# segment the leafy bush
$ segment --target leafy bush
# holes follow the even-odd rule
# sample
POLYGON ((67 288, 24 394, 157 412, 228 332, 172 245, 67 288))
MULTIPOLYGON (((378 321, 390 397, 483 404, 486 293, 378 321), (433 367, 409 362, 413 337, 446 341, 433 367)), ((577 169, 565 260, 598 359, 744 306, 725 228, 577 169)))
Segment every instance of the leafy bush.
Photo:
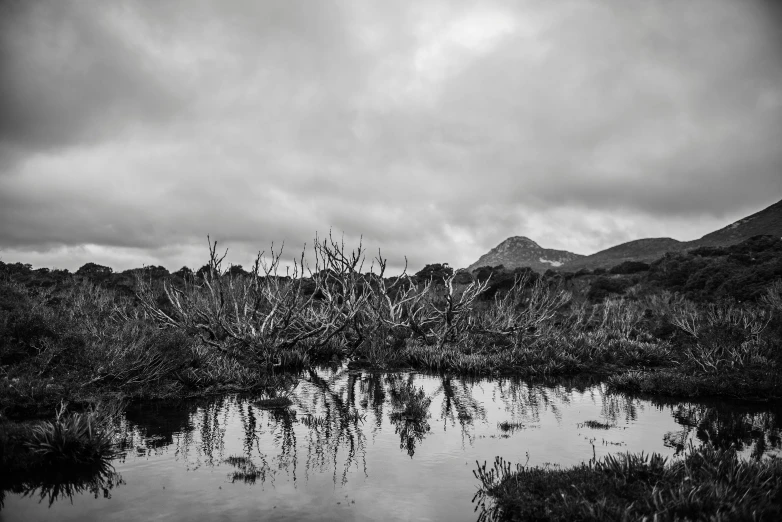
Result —
POLYGON ((637 261, 626 261, 612 268, 608 271, 612 274, 633 274, 641 272, 648 271, 650 267, 650 265, 646 263, 637 261))
POLYGON ((602 276, 593 281, 587 294, 587 298, 592 301, 599 301, 607 297, 612 294, 624 294, 625 290, 633 284, 631 280, 620 277, 606 277, 602 276))
POLYGON ((446 263, 427 264, 423 269, 416 273, 415 277, 417 281, 422 282, 432 281, 435 283, 442 283, 454 274, 454 270, 446 263))
POLYGON ((782 277, 782 239, 772 236, 756 236, 741 243, 726 247, 702 247, 688 252, 669 254, 651 264, 646 280, 646 284, 657 289, 679 292, 691 299, 699 301, 711 301, 728 298, 743 302, 757 300, 764 295, 766 287, 782 277))

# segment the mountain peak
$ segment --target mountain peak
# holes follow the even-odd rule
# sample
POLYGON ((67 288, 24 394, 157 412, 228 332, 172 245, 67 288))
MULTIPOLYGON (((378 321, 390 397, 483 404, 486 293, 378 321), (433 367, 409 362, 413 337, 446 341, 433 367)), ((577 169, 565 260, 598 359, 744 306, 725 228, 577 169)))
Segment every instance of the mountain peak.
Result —
POLYGON ((567 262, 583 256, 569 252, 544 248, 530 238, 523 236, 512 236, 502 242, 468 267, 469 271, 485 266, 495 267, 501 265, 508 269, 524 267, 529 267, 536 271, 543 272, 551 268, 558 267, 567 262))
POLYGON ((504 241, 498 246, 509 245, 517 245, 529 247, 534 248, 541 248, 539 244, 529 238, 525 236, 511 236, 504 241))
POLYGON ((523 236, 515 236, 509 237, 468 267, 469 272, 484 266, 494 267, 501 265, 508 269, 527 267, 539 272, 554 268, 575 272, 580 269, 610 268, 626 261, 652 262, 668 252, 676 252, 706 246, 725 246, 739 243, 754 236, 761 235, 782 236, 782 200, 766 208, 693 241, 682 242, 672 238, 642 238, 617 245, 588 256, 584 256, 566 251, 547 249, 542 247, 530 238, 523 236))

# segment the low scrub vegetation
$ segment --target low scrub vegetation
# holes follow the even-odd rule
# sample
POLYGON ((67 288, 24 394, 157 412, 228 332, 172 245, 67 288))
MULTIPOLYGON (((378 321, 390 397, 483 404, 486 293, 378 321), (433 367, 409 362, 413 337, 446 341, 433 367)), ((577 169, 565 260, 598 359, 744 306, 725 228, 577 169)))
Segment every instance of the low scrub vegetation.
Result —
POLYGON ((620 454, 566 469, 542 467, 513 466, 498 457, 493 466, 479 465, 474 473, 481 485, 474 499, 480 520, 614 521, 633 520, 742 520, 773 521, 782 519, 782 461, 775 459, 745 461, 739 458, 733 449, 716 449, 708 445, 697 449, 690 447, 684 458, 669 461, 657 454, 620 454))
MULTIPOLYGON (((623 296, 610 292, 596 300, 593 287, 579 292, 568 278, 553 273, 541 276, 523 268, 509 274, 481 268, 475 276, 433 264, 415 275, 386 276, 387 261, 380 255, 369 261, 362 245, 352 250, 330 236, 316 242, 309 262, 305 252, 282 273, 282 252, 259 253, 252 268, 224 267, 225 256, 210 242, 208 263, 195 272, 183 268, 172 275, 160 266, 118 274, 98 265, 85 266, 73 275, 2 264, 0 268, 0 413, 8 418, 48 414, 63 400, 79 406, 100 397, 150 397, 264 389, 273 397, 283 371, 302 369, 321 362, 348 360, 351 366, 416 369, 465 373, 540 376, 592 373, 604 375, 616 390, 696 396, 716 394, 756 398, 778 398, 781 394, 782 282, 774 279, 755 300, 740 302, 728 298, 707 303, 664 290, 638 290, 636 265, 622 267, 619 275, 585 276, 621 283, 623 296)), ((659 262, 642 273, 659 273, 659 262)))

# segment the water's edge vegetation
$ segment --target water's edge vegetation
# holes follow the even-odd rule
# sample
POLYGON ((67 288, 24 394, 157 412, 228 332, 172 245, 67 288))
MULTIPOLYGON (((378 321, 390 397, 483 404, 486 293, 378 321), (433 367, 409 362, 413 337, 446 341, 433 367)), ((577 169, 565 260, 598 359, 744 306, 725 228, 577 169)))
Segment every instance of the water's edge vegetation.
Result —
POLYGON ((498 458, 491 467, 480 463, 474 473, 481 486, 474 500, 480 521, 501 520, 599 521, 614 520, 779 520, 782 516, 782 459, 742 461, 733 449, 718 449, 707 445, 699 448, 690 447, 683 460, 669 461, 658 454, 619 454, 566 469, 512 465, 498 458))
MULTIPOLYGON (((33 271, 29 267, 0 264, 0 465, 12 484, 33 483, 59 470, 105 472, 114 450, 106 442, 113 405, 119 401, 253 391, 272 401, 284 401, 287 390, 295 380, 290 374, 323 362, 348 360, 351 368, 410 369, 444 373, 496 376, 544 377, 586 374, 599 375, 612 390, 629 393, 693 397, 719 396, 766 401, 782 398, 782 279, 773 279, 751 301, 693 299, 641 283, 620 295, 581 291, 559 274, 538 275, 528 271, 483 278, 432 264, 418 274, 386 277, 386 260, 380 255, 369 261, 362 245, 352 250, 330 236, 316 242, 310 267, 302 255, 283 272, 280 251, 258 256, 251 270, 225 266, 225 256, 210 242, 208 263, 195 273, 185 269, 162 276, 155 267, 133 271, 130 292, 104 284, 111 271, 93 264, 75 275, 33 271)), ((593 463, 572 473, 582 477, 607 470, 593 463)), ((481 477, 488 495, 506 491, 481 477)), ((719 466, 729 455, 699 454, 719 466)), ((755 463, 772 473, 779 489, 779 467, 755 463)))

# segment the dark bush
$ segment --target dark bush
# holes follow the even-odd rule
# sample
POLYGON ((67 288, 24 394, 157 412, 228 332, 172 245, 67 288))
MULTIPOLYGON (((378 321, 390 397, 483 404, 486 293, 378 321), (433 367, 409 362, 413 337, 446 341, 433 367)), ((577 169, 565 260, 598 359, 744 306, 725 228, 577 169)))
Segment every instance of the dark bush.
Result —
POLYGON ((454 278, 454 282, 458 284, 468 285, 474 282, 473 276, 465 270, 461 270, 456 273, 454 278))
POLYGON ((482 281, 486 280, 496 272, 501 272, 505 271, 504 265, 498 265, 493 267, 489 266, 484 266, 473 270, 473 274, 477 280, 482 281))
POLYGON ((185 266, 184 266, 172 274, 174 276, 183 279, 193 277, 194 273, 193 272, 189 267, 185 266))
POLYGON ((415 274, 415 278, 420 282, 425 282, 430 280, 434 283, 443 283, 448 278, 453 275, 454 271, 447 263, 438 263, 434 264, 428 264, 421 270, 415 274))
POLYGON ((680 293, 691 299, 702 301, 712 301, 716 299, 727 298, 739 301, 755 301, 764 294, 765 288, 775 280, 782 277, 782 240, 772 236, 756 236, 741 243, 727 247, 702 247, 689 252, 669 254, 651 264, 646 280, 649 286, 680 293))
POLYGON ((621 277, 600 277, 591 283, 587 298, 593 301, 599 301, 612 294, 623 294, 626 289, 633 284, 632 281, 621 277))
POLYGON ((650 267, 650 265, 646 263, 637 261, 626 261, 610 269, 610 274, 633 274, 641 272, 648 271, 650 267))
POLYGON ((245 271, 242 266, 243 265, 231 265, 231 266, 227 272, 229 275, 234 277, 243 276, 249 275, 249 272, 245 271))
POLYGON ((103 277, 111 275, 113 273, 113 269, 109 267, 90 262, 85 264, 77 270, 76 275, 82 276, 95 277, 103 277))
POLYGON ((541 276, 528 267, 518 268, 511 270, 506 270, 502 268, 498 271, 496 266, 492 273, 489 285, 486 291, 479 297, 483 300, 488 300, 492 299, 499 293, 503 293, 508 291, 513 287, 517 280, 523 282, 526 288, 532 286, 541 276))

